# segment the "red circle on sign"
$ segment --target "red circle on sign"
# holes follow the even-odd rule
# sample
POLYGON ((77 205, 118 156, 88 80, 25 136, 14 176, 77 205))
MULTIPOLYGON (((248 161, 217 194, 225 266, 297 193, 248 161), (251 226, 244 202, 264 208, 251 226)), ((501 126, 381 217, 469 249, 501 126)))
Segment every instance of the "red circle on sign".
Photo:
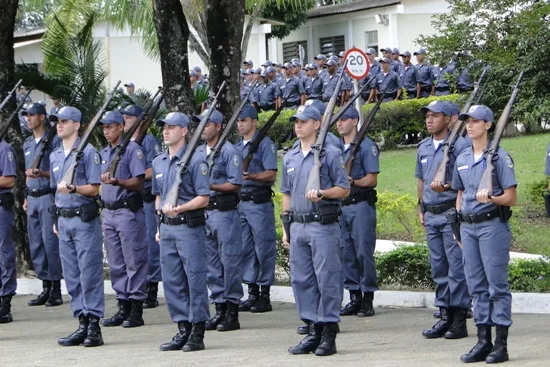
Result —
POLYGON ((349 61, 347 66, 346 67, 346 71, 349 76, 357 80, 361 80, 367 76, 370 70, 370 66, 367 55, 360 49, 355 47, 346 51, 346 52, 344 56, 344 61, 347 60, 350 53, 355 52, 359 53, 364 58, 366 65, 366 71, 361 75, 356 75, 350 72, 349 68, 350 64, 349 61))

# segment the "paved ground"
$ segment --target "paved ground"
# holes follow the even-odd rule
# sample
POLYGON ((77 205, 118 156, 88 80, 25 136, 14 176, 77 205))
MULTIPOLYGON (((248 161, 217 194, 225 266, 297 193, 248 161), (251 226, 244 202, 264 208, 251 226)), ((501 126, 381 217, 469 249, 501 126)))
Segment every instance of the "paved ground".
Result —
MULTIPOLYGON (((177 328, 169 319, 164 302, 159 308, 145 311, 146 326, 136 329, 102 328, 106 345, 100 348, 64 347, 57 346, 57 338, 73 331, 76 327, 76 321, 71 318, 68 303, 56 308, 29 307, 25 304, 33 296, 21 296, 13 299, 15 322, 0 326, 0 366, 186 366, 332 366, 336 364, 348 366, 431 367, 464 366, 459 361, 460 355, 469 350, 476 342, 474 325, 469 321, 470 337, 459 341, 437 340, 424 340, 420 334, 421 330, 433 324, 432 311, 427 309, 377 309, 376 317, 365 319, 346 316, 341 325, 342 332, 337 339, 338 354, 332 357, 292 356, 287 353, 287 348, 302 339, 295 332, 298 321, 294 304, 276 302, 273 313, 258 315, 246 313, 241 316, 241 330, 227 333, 208 332, 205 339, 206 351, 192 353, 174 352, 159 352, 158 345, 172 338, 177 328)), ((549 333, 550 315, 535 315, 515 314, 514 318, 515 324, 510 333, 509 349, 512 360, 505 366, 548 366, 550 362, 549 333)), ((107 316, 115 312, 115 299, 111 296, 107 298, 107 316)))

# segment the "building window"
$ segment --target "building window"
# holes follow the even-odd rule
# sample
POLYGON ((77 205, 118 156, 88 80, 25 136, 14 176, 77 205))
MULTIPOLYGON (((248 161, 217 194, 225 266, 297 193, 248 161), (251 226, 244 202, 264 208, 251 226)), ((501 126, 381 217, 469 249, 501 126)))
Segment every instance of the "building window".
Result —
POLYGON ((366 31, 365 34, 366 45, 365 50, 369 48, 372 48, 377 52, 374 54, 378 55, 379 50, 378 39, 378 31, 366 31))
POLYGON ((302 49, 303 57, 302 62, 307 63, 308 61, 308 54, 307 39, 302 41, 283 43, 283 63, 290 62, 294 58, 300 59, 300 49, 302 49))
POLYGON ((346 51, 345 42, 345 35, 335 36, 330 37, 320 38, 320 47, 321 53, 327 55, 327 56, 332 55, 338 55, 342 51, 346 51))

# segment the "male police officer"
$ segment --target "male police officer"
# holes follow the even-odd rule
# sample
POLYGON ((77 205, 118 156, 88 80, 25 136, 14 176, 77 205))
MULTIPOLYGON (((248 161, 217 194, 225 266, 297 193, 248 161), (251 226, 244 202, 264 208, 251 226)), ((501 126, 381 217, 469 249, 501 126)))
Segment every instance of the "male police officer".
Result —
POLYGON ((123 85, 126 87, 126 91, 128 96, 131 98, 134 103, 136 103, 137 99, 137 95, 135 93, 135 84, 132 82, 128 83, 123 85))
POLYGON ((15 253, 15 247, 12 236, 13 234, 14 216, 13 207, 15 202, 11 189, 15 186, 16 170, 17 165, 15 153, 13 149, 5 140, 1 140, 0 143, 0 299, 1 303, 0 310, 0 323, 8 323, 13 321, 11 310, 11 301, 12 297, 16 292, 17 283, 16 278, 15 253))
POLYGON ((290 150, 283 159, 283 173, 281 185, 283 196, 283 220, 287 223, 291 222, 289 228, 283 228, 283 243, 290 248, 291 276, 293 291, 300 318, 309 325, 309 333, 299 344, 289 349, 290 354, 306 354, 312 352, 320 356, 336 354, 335 340, 338 327, 341 296, 341 265, 339 253, 340 227, 338 223, 339 201, 348 195, 350 186, 345 172, 341 153, 328 144, 324 148, 324 153, 321 157, 322 165, 320 172, 321 190, 305 191, 309 173, 313 166, 313 155, 311 148, 315 143, 320 126, 321 114, 315 107, 307 106, 299 109, 297 114, 290 118, 295 125, 295 132, 300 141, 300 145, 290 150))
POLYGON ((433 82, 432 67, 429 62, 425 61, 426 49, 421 49, 418 51, 414 52, 414 56, 416 56, 417 62, 416 68, 418 69, 420 76, 421 91, 420 92, 420 98, 424 98, 428 97, 433 94, 432 92, 433 82))
POLYGON ((60 140, 56 137, 49 142, 44 150, 40 167, 33 171, 31 167, 37 155, 41 152, 48 130, 49 124, 46 120, 46 111, 43 105, 36 103, 30 108, 22 113, 27 119, 28 127, 33 131, 33 135, 26 139, 23 146, 25 160, 27 195, 23 206, 27 213, 27 227, 32 260, 37 277, 43 281, 43 292, 36 298, 28 302, 29 306, 45 305, 48 307, 61 305, 63 302, 61 294, 60 281, 62 277, 62 270, 59 252, 59 245, 58 238, 54 235, 51 208, 53 204, 53 192, 49 185, 50 169, 49 155, 60 145, 60 140))
POLYGON ((466 316, 471 300, 468 291, 462 263, 462 250, 453 236, 453 232, 447 220, 446 215, 455 212, 457 191, 449 189, 452 178, 452 168, 458 154, 468 146, 461 137, 456 142, 451 154, 445 182, 434 182, 437 169, 443 158, 443 151, 447 142, 452 111, 452 106, 444 101, 435 101, 420 110, 426 115, 426 125, 428 132, 433 135, 425 139, 418 146, 415 176, 418 180, 419 217, 421 223, 425 228, 430 255, 430 260, 433 278, 436 285, 436 293, 435 306, 440 309, 441 319, 433 327, 422 332, 425 338, 438 338, 457 339, 467 337, 466 316))
POLYGON ((399 75, 390 69, 390 61, 388 58, 384 58, 380 60, 382 67, 382 72, 378 74, 372 82, 370 95, 366 103, 370 103, 374 101, 375 97, 382 98, 383 102, 398 100, 402 91, 402 84, 399 75), (382 93, 386 93, 383 96, 382 93))
MULTIPOLYGON (((162 279, 160 264, 160 249, 158 244, 155 239, 157 228, 155 212, 155 195, 151 194, 152 180, 152 162, 155 156, 161 152, 160 144, 155 136, 146 132, 141 143, 141 149, 144 155, 146 167, 142 195, 144 208, 146 231, 147 233, 148 253, 147 292, 147 297, 143 304, 144 309, 151 308, 155 308, 158 304, 157 296, 158 292, 158 284, 162 279)), ((133 125, 142 111, 141 107, 137 105, 132 105, 125 108, 122 112, 124 120, 124 131, 127 132, 133 125)), ((136 131, 132 139, 133 141, 140 133, 141 126, 136 131)))
MULTIPOLYGON (((241 193, 241 202, 238 209, 241 221, 244 259, 243 264, 244 272, 243 276, 244 282, 248 284, 249 298, 240 306, 239 311, 251 311, 255 313, 272 311, 270 300, 270 287, 274 282, 276 255, 276 236, 274 210, 272 199, 272 186, 275 182, 277 169, 277 150, 272 140, 266 136, 262 140, 249 165, 248 172, 243 172, 243 183, 241 193)), ((235 147, 241 151, 243 157, 247 156, 251 141, 257 138, 257 128, 258 112, 252 106, 245 106, 239 117, 237 126, 242 139, 235 147)))
MULTIPOLYGON (((324 79, 322 99, 325 103, 329 101, 333 94, 340 78, 340 74, 337 74, 338 64, 333 60, 329 60, 326 65, 327 65, 327 77, 324 79)), ((347 84, 344 80, 338 93, 337 104, 341 106, 345 103, 345 96, 346 90, 350 90, 348 89, 347 84)))
POLYGON ((420 81, 420 77, 418 69, 411 63, 411 54, 408 50, 401 55, 404 63, 401 72, 400 76, 403 87, 407 94, 407 99, 412 99, 419 98, 421 89, 420 81))
POLYGON ((285 75, 284 79, 280 80, 278 84, 277 101, 277 107, 281 106, 291 108, 295 108, 300 105, 303 105, 306 99, 306 96, 303 84, 292 74, 292 63, 287 63, 283 65, 283 71, 285 75), (283 106, 283 101, 287 100, 283 106))
POLYGON ((305 86, 305 91, 307 95, 307 99, 321 99, 323 92, 323 83, 322 79, 318 76, 318 65, 314 63, 310 65, 310 77, 306 79, 305 86))
MULTIPOLYGON (((374 292, 378 289, 374 256, 376 241, 376 192, 377 178, 379 171, 379 150, 375 143, 367 137, 364 137, 356 154, 349 179, 351 187, 351 194, 343 200, 342 237, 344 244, 343 270, 344 276, 344 287, 350 291, 350 302, 340 312, 341 316, 356 315, 363 317, 373 316, 375 312, 373 306, 374 292)), ((353 107, 349 107, 337 122, 338 132, 342 138, 341 142, 345 160, 349 158, 350 153, 354 146, 350 145, 358 132, 359 112, 353 107)))
MULTIPOLYGON (((208 258, 208 282, 211 292, 210 299, 215 304, 216 314, 206 324, 206 330, 230 331, 240 328, 238 313, 239 302, 243 295, 241 266, 242 252, 242 240, 239 214, 237 210, 239 199, 238 195, 242 184, 242 157, 231 143, 225 142, 214 162, 210 184, 210 197, 207 209, 208 218, 206 222, 206 243, 208 258)), ((215 109, 211 114, 201 137, 207 143, 197 148, 197 153, 202 159, 206 159, 212 153, 212 149, 219 139, 224 116, 215 109)), ((199 122, 202 116, 194 116, 193 121, 199 122)))
POLYGON ((277 88, 276 84, 270 80, 269 72, 274 72, 273 67, 269 67, 260 74, 260 75, 264 83, 259 84, 255 90, 257 95, 255 96, 258 110, 269 111, 274 110, 275 107, 277 88))
MULTIPOLYGON (((368 48, 366 51, 367 56, 370 67, 370 71, 366 77, 360 81, 360 86, 363 87, 365 83, 366 83, 374 76, 378 75, 381 71, 381 66, 379 62, 375 59, 376 51, 372 48, 368 48)), ((366 88, 361 94, 361 98, 366 101, 368 98, 370 93, 370 89, 366 88)))
POLYGON ((63 346, 72 346, 83 344, 86 348, 104 345, 98 320, 104 315, 104 283, 102 241, 101 225, 99 221, 97 204, 95 199, 99 193, 100 177, 100 155, 90 144, 86 146, 76 168, 73 183, 62 181, 67 168, 74 162, 74 155, 70 153, 80 144, 79 131, 82 112, 73 107, 65 106, 55 115, 51 115, 50 119, 57 122, 57 133, 63 144, 50 155, 50 180, 52 189, 56 189, 55 201, 58 223, 54 225, 54 232, 59 235, 60 251, 65 281, 70 298, 73 316, 79 319, 79 328, 67 337, 59 339, 58 343, 63 346))
POLYGON ((442 61, 438 67, 432 67, 432 78, 433 82, 432 91, 432 95, 439 96, 449 95, 451 92, 450 87, 450 77, 454 72, 454 67, 449 65, 442 61))
POLYGON ((398 59, 401 55, 398 48, 394 48, 392 51, 390 59, 391 61, 391 69, 395 72, 399 74, 401 74, 402 70, 404 64, 398 59))
POLYGON ((124 119, 120 111, 108 111, 100 121, 106 139, 109 144, 101 150, 102 166, 101 185, 101 195, 103 203, 102 220, 103 224, 104 240, 110 271, 110 279, 117 298, 119 310, 112 318, 102 320, 102 325, 109 326, 137 327, 144 325, 143 316, 143 302, 146 296, 147 260, 148 245, 146 235, 145 219, 143 209, 143 201, 139 192, 142 190, 145 171, 145 159, 139 145, 131 141, 122 153, 118 152, 124 126, 124 119), (119 164, 113 178, 109 173, 105 172, 117 154, 121 154, 119 164))
POLYGON ((182 350, 186 352, 204 349, 205 322, 209 319, 207 281, 207 250, 205 246, 205 235, 204 226, 205 222, 204 209, 208 203, 209 193, 209 182, 206 161, 197 154, 193 155, 188 163, 188 169, 184 171, 178 193, 177 206, 165 201, 171 189, 179 164, 187 148, 185 141, 188 130, 189 118, 181 112, 172 112, 156 123, 163 128, 164 141, 169 150, 157 156, 153 162, 153 185, 152 192, 156 197, 156 205, 159 211, 160 229, 156 239, 160 242, 162 262, 163 283, 168 309, 172 320, 178 324, 178 332, 171 341, 160 346, 161 351, 182 350))

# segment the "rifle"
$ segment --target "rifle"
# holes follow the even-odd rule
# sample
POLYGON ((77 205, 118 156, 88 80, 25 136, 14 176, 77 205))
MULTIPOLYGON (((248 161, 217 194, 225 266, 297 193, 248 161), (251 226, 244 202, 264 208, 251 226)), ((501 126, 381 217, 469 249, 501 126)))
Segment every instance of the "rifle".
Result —
POLYGON ((18 89, 22 82, 22 79, 20 79, 16 84, 15 86, 8 94, 5 98, 0 105, 0 110, 2 110, 8 102, 14 92, 18 89))
POLYGON ((489 199, 493 194, 493 175, 494 169, 493 160, 498 158, 498 151, 501 138, 508 121, 519 90, 519 86, 522 80, 525 71, 522 71, 519 76, 515 85, 511 96, 498 121, 490 147, 484 151, 484 156, 486 164, 486 168, 483 174, 478 188, 478 192, 482 190, 487 190, 489 199))
MULTIPOLYGON (((479 104, 484 93, 485 89, 485 85, 484 81, 485 77, 490 69, 490 68, 487 64, 484 68, 482 73, 477 83, 474 87, 474 89, 472 93, 461 110, 461 114, 463 113, 467 113, 471 106, 475 103, 475 105, 479 104), (482 82, 484 87, 482 88, 482 82)), ((467 133, 465 127, 466 126, 465 122, 455 124, 460 126, 459 132, 460 130, 459 136, 465 137, 467 133)))
POLYGON ((217 94, 211 104, 211 107, 203 113, 202 118, 193 135, 189 143, 181 160, 177 164, 177 168, 174 181, 166 197, 165 203, 170 204, 174 207, 177 206, 177 201, 179 196, 179 192, 183 176, 187 171, 191 158, 195 150, 198 145, 203 131, 213 110, 214 110, 218 99, 227 84, 225 80, 220 87, 217 94))
MULTIPOLYGON (((137 135, 135 140, 134 140, 137 144, 141 145, 146 134, 149 128, 153 122, 155 117, 157 113, 160 108, 161 104, 164 99, 164 93, 159 97, 160 101, 157 102, 158 107, 152 111, 147 113, 147 120, 143 124, 137 135), (149 116, 152 114, 152 117, 149 116)), ((151 105, 155 104, 155 100, 159 94, 164 91, 160 85, 155 95, 151 99, 151 105)), ((138 124, 139 116, 135 124, 138 124)))
POLYGON ((15 118, 18 117, 19 112, 26 102, 27 97, 29 96, 33 89, 34 88, 30 87, 26 94, 23 97, 20 103, 18 104, 16 108, 9 117, 5 123, 1 126, 0 127, 0 141, 3 139, 8 130, 10 125, 15 118))
POLYGON ((372 81, 377 76, 373 76, 359 89, 357 93, 352 96, 345 105, 341 107, 336 115, 331 119, 330 126, 329 128, 332 128, 337 122, 349 107, 353 105, 353 104, 361 95, 361 94, 366 87, 369 86, 372 81))
POLYGON ((339 74, 339 79, 333 94, 330 99, 324 116, 323 117, 319 134, 315 143, 311 148, 313 152, 313 157, 314 161, 312 169, 310 170, 306 188, 306 192, 313 190, 320 190, 320 181, 321 159, 320 161, 321 154, 330 125, 333 113, 342 84, 344 80, 343 73, 347 65, 348 60, 346 60, 339 74))
MULTIPOLYGON (((55 123, 53 127, 52 125, 47 131, 41 142, 41 147, 40 151, 34 160, 30 168, 35 175, 39 173, 41 164, 44 157, 47 149, 51 140, 53 139, 57 132, 55 123)), ((72 106, 75 102, 78 96, 78 92, 75 92, 68 106, 72 106)))
POLYGON ((350 144, 351 149, 350 154, 344 166, 348 176, 351 176, 353 162, 357 153, 360 149, 360 145, 365 136, 367 131, 380 107, 381 104, 386 94, 386 90, 383 91, 380 97, 372 109, 369 114, 362 123, 359 130, 350 144))
POLYGON ((249 95, 256 86, 257 84, 257 80, 252 86, 238 108, 234 113, 226 125, 221 135, 213 148, 207 158, 208 168, 208 176, 210 177, 213 168, 215 164, 215 159, 220 153, 222 148, 233 128, 240 114, 244 108, 247 103, 249 95))
POLYGON ((106 101, 90 122, 83 136, 82 137, 78 146, 69 153, 73 157, 73 162, 69 166, 66 171, 61 181, 66 183, 68 186, 73 184, 74 180, 75 172, 81 158, 82 158, 84 150, 86 147, 91 137, 93 131, 96 126, 103 115, 104 111, 106 110, 115 94, 119 85, 120 85, 121 81, 119 80, 116 84, 112 91, 107 95, 106 101))
POLYGON ((147 117, 147 120, 143 123, 145 132, 153 121, 160 106, 163 100, 163 96, 162 94, 154 104, 155 99, 162 89, 159 89, 155 95, 140 114, 130 129, 124 134, 120 140, 120 142, 115 149, 116 151, 114 156, 110 164, 104 173, 108 173, 110 177, 114 178, 117 169, 121 159, 135 132, 140 126, 143 120, 147 117))

